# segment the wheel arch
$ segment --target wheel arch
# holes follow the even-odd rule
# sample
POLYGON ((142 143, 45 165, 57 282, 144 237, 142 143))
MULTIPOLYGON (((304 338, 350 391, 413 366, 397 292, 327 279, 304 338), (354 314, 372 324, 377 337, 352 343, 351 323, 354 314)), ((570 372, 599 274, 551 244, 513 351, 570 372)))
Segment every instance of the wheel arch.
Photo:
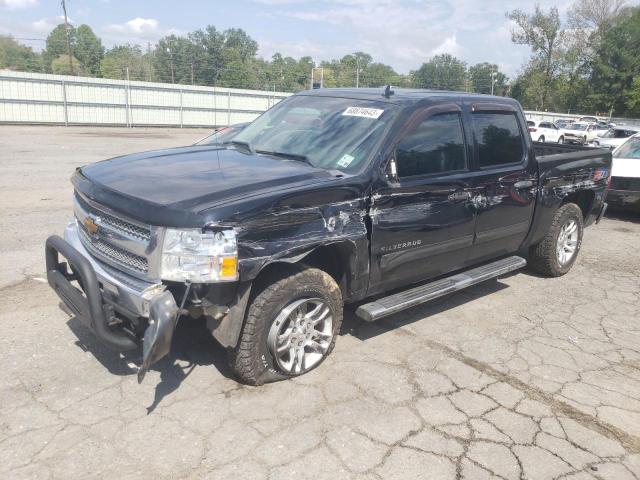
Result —
POLYGON ((347 240, 343 240, 324 245, 319 245, 297 254, 286 257, 275 258, 264 264, 252 280, 253 288, 256 293, 275 280, 294 274, 304 268, 316 268, 325 272, 331 276, 340 288, 343 298, 347 301, 357 296, 361 288, 357 282, 358 272, 358 244, 347 240))
POLYGON ((573 192, 565 196, 560 204, 563 205, 569 203, 575 203, 579 207, 583 214, 583 220, 587 221, 586 220, 588 216, 592 210, 594 203, 595 199, 595 195, 594 191, 590 190, 578 190, 580 191, 573 192))

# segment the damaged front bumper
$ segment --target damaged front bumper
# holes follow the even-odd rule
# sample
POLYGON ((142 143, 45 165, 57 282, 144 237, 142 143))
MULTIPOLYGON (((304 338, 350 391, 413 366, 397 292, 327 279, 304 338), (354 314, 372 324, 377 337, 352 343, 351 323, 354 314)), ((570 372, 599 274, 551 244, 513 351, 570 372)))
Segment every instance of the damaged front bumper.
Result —
POLYGON ((99 340, 113 350, 120 352, 130 351, 138 348, 139 342, 134 332, 123 327, 125 320, 148 323, 143 338, 143 361, 138 373, 138 381, 141 382, 149 368, 169 352, 172 338, 179 316, 179 308, 172 293, 160 283, 149 283, 133 278, 97 262, 86 250, 80 241, 75 224, 71 223, 66 229, 64 239, 54 235, 47 239, 45 248, 47 275, 48 282, 63 302, 83 324, 91 329, 99 340), (66 262, 60 260, 60 256, 65 258, 66 262), (78 286, 73 285, 74 280, 78 286))

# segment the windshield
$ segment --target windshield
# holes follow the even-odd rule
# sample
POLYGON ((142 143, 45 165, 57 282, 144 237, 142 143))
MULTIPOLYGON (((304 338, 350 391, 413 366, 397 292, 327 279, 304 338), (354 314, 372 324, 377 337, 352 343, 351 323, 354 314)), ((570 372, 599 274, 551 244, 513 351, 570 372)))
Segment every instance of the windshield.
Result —
POLYGON ((391 122, 399 108, 383 101, 362 100, 317 96, 296 95, 281 102, 266 112, 234 137, 233 141, 247 145, 256 153, 275 154, 280 157, 306 161, 314 167, 350 171, 356 170, 368 156, 387 125, 391 122))
POLYGON ((640 159, 640 137, 635 137, 630 139, 620 147, 616 151, 613 156, 617 158, 627 158, 640 159))

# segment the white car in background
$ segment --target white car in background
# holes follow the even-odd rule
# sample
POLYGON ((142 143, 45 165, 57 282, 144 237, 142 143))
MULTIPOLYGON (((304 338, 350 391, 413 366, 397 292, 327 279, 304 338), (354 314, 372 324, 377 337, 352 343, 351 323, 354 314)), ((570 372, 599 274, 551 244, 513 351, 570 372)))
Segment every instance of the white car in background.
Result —
POLYGON ((582 116, 584 117, 580 117, 578 120, 579 123, 595 123, 599 122, 599 119, 597 117, 593 116, 582 116))
POLYGON ((628 138, 640 133, 640 127, 636 126, 620 126, 611 128, 593 141, 594 146, 605 147, 612 149, 614 149, 625 143, 628 138))
POLYGON ((636 134, 620 146, 614 150, 613 155, 612 170, 610 186, 607 195, 607 202, 614 206, 630 207, 640 212, 640 134, 636 134))
POLYGON ((552 143, 564 143, 564 137, 561 130, 553 123, 549 121, 536 121, 528 120, 527 123, 530 134, 533 141, 552 143))
POLYGON ((561 130, 565 143, 574 143, 582 145, 586 145, 591 143, 597 139, 599 134, 602 134, 607 131, 602 127, 600 127, 596 124, 592 123, 584 123, 576 122, 561 130))

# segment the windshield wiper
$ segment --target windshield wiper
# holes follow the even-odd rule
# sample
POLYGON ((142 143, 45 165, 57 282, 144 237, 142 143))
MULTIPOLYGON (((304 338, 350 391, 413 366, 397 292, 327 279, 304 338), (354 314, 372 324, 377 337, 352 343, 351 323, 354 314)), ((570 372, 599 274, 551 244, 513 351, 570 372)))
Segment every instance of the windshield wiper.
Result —
POLYGON ((233 145, 245 147, 249 152, 249 153, 254 154, 256 153, 250 143, 245 141, 233 140, 229 140, 231 141, 224 142, 220 145, 232 144, 233 145))
POLYGON ((307 164, 315 168, 315 166, 309 159, 306 155, 292 153, 273 151, 257 150, 256 153, 264 154, 286 158, 302 162, 307 164))

